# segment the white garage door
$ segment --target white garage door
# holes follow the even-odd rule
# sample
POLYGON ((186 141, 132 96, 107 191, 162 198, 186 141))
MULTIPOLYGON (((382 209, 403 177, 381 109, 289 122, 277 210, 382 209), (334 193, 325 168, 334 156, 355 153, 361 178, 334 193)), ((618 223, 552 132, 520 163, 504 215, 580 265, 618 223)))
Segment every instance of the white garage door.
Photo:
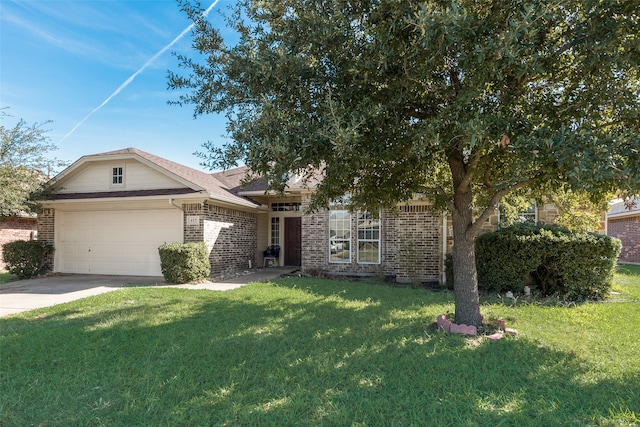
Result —
POLYGON ((104 211, 56 212, 57 243, 56 248, 56 270, 65 273, 162 276, 158 251, 158 246, 166 242, 183 241, 181 210, 173 209, 166 210, 124 210, 104 211))

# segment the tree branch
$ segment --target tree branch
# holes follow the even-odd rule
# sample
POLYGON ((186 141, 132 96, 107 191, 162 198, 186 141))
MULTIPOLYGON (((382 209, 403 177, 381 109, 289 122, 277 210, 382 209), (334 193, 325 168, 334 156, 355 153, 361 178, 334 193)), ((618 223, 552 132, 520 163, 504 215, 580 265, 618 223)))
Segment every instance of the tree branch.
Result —
POLYGON ((487 220, 497 207, 502 197, 509 193, 530 185, 543 175, 539 174, 534 177, 524 181, 522 181, 513 185, 508 188, 496 192, 482 213, 473 223, 467 232, 475 236, 483 223, 487 220))
POLYGON ((446 201, 446 207, 450 212, 453 208, 453 202, 450 195, 446 193, 446 191, 441 186, 435 187, 423 187, 425 186, 421 187, 421 191, 425 192, 426 193, 435 193, 443 197, 446 201))
POLYGON ((566 43, 557 50, 554 52, 554 56, 559 56, 561 55, 576 45, 577 45, 580 40, 577 38, 566 43))
POLYGON ((481 144, 473 155, 470 160, 465 166, 465 176, 462 182, 460 183, 460 187, 468 187, 475 176, 475 172, 482 157, 482 151, 486 144, 486 140, 481 144))

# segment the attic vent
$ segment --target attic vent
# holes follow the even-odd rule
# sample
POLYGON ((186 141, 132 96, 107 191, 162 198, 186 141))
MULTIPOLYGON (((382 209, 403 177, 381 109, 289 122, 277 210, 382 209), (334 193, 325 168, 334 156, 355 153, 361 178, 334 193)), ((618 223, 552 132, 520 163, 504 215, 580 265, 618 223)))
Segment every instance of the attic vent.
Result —
POLYGON ((429 211, 429 206, 427 205, 407 205, 399 207, 401 212, 410 213, 425 213, 429 211))

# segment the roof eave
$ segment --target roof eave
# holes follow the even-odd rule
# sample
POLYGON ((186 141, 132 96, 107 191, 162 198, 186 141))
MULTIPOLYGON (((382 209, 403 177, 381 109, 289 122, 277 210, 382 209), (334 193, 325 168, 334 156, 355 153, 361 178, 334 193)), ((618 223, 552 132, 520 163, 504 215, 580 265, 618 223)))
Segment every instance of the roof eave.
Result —
POLYGON ((141 196, 119 197, 92 197, 73 199, 73 198, 54 200, 45 200, 40 203, 45 207, 53 205, 60 205, 78 203, 114 202, 121 202, 125 201, 130 202, 146 201, 169 200, 169 199, 176 200, 192 200, 203 201, 207 200, 207 197, 201 193, 191 193, 187 194, 165 195, 141 196))
POLYGON ((640 210, 634 210, 632 211, 622 212, 611 214, 607 213, 607 219, 611 219, 622 218, 627 217, 640 216, 640 210))
POLYGON ((261 205, 257 203, 242 199, 226 197, 214 194, 209 194, 209 198, 213 200, 222 202, 234 205, 238 205, 246 207, 255 208, 259 208, 261 205))

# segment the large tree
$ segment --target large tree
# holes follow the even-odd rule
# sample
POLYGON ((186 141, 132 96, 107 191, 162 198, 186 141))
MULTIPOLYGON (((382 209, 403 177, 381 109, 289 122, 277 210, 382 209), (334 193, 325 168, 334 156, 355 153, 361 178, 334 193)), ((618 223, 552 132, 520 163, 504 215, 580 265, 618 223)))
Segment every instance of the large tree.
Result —
MULTIPOLYGON (((13 216, 33 212, 37 209, 37 202, 38 196, 44 194, 43 185, 55 167, 64 166, 63 162, 48 156, 49 152, 57 148, 49 139, 45 126, 51 122, 37 123, 29 125, 23 120, 19 120, 13 127, 0 126, 0 216, 13 216)), ((5 119, 9 117, 4 111, 0 111, 0 118, 5 119)))
POLYGON ((215 142, 205 143, 204 163, 212 168, 244 162, 257 174, 267 176, 274 189, 282 191, 287 175, 321 169, 324 177, 313 197, 312 207, 318 208, 348 192, 353 207, 371 209, 393 205, 420 194, 433 200, 434 206, 448 209, 453 222, 456 323, 481 324, 473 239, 503 197, 526 190, 579 190, 595 201, 618 188, 630 191, 639 190, 640 10, 638 0, 423 1, 395 0, 287 0, 273 1, 243 0, 227 18, 227 25, 238 34, 233 43, 226 43, 222 31, 200 15, 202 10, 186 1, 181 6, 194 21, 193 42, 196 56, 177 56, 185 72, 169 73, 169 87, 182 92, 179 104, 194 104, 195 114, 226 113, 230 140, 220 148, 215 142))

